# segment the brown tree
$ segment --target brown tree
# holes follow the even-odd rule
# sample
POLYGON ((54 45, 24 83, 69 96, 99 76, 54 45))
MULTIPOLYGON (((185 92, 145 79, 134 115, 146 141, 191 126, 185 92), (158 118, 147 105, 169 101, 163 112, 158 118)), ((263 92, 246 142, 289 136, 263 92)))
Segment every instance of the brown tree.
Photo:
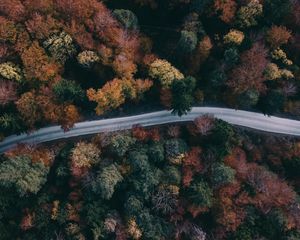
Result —
POLYGON ((17 99, 17 94, 16 87, 14 83, 10 81, 0 80, 0 105, 5 105, 8 103, 17 99))
POLYGON ((266 40, 273 48, 277 48, 284 44, 286 44, 292 36, 291 31, 290 31, 284 26, 272 26, 268 31, 266 36, 266 40))
POLYGON ((202 171, 204 168, 203 164, 202 164, 200 156, 202 152, 202 149, 199 147, 192 147, 192 148, 185 156, 183 160, 183 177, 182 182, 184 187, 188 187, 190 184, 193 178, 193 175, 202 171))
POLYGON ((28 79, 36 79, 43 82, 44 81, 56 80, 60 78, 59 76, 60 66, 50 60, 46 53, 44 49, 40 47, 37 41, 35 41, 32 45, 21 54, 21 58, 24 66, 25 74, 28 79))
POLYGON ((235 0, 215 0, 214 5, 214 7, 217 13, 221 12, 220 13, 220 19, 226 23, 230 23, 233 19, 235 15, 237 8, 237 4, 235 0))
POLYGON ((21 95, 21 96, 16 103, 17 108, 24 121, 30 128, 34 128, 35 124, 41 120, 42 118, 42 114, 41 110, 40 110, 36 100, 36 96, 34 91, 30 91, 32 92, 27 92, 21 95))
POLYGON ((14 21, 22 21, 26 15, 26 11, 24 6, 23 5, 20 0, 1 0, 0 3, 0 13, 7 16, 14 21))
POLYGON ((260 92, 264 92, 266 88, 264 82, 266 79, 264 75, 264 71, 268 63, 267 56, 267 51, 264 46, 260 43, 255 43, 251 49, 246 51, 241 54, 241 62, 239 66, 238 66, 231 72, 230 77, 227 83, 230 88, 236 93, 242 93, 248 90, 252 90, 252 89, 256 90, 260 92))

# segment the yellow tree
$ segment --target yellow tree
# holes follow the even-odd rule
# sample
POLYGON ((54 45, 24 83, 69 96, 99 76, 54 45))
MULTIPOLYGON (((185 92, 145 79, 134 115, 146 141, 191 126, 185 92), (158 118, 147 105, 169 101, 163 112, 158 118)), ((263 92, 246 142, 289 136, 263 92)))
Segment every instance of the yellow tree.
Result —
POLYGON ((91 89, 87 90, 87 95, 89 100, 97 103, 97 107, 95 109, 97 114, 100 115, 104 113, 107 110, 116 108, 125 102, 125 97, 123 93, 122 80, 118 79, 112 79, 114 80, 108 82, 100 89, 96 91, 95 89, 91 89))

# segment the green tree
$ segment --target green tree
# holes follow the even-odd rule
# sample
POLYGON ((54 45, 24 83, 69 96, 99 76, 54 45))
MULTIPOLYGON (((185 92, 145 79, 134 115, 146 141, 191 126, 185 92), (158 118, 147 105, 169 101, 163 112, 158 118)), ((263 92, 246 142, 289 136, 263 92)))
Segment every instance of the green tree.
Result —
POLYGON ((125 202, 124 206, 127 216, 131 217, 134 216, 138 215, 140 211, 144 208, 143 204, 136 196, 132 195, 130 195, 125 202))
POLYGON ((192 105, 194 101, 193 94, 193 92, 196 86, 196 79, 192 77, 187 77, 181 80, 175 80, 172 84, 171 91, 172 89, 172 101, 171 105, 172 109, 172 113, 177 114, 180 116, 184 115, 182 114, 187 114, 191 109, 192 105))
POLYGON ((230 143, 232 142, 234 135, 234 131, 231 125, 224 121, 219 119, 216 119, 214 125, 214 127, 212 131, 212 137, 213 143, 219 147, 219 151, 221 151, 222 148, 224 148, 223 151, 227 151, 230 147, 230 143))
POLYGON ((138 28, 138 19, 132 11, 124 9, 115 9, 113 12, 114 17, 127 29, 133 30, 137 30, 138 28))
POLYGON ((21 121, 16 114, 8 113, 4 113, 4 114, 0 116, 0 126, 2 133, 7 135, 10 134, 15 133, 13 134, 19 133, 22 129, 21 121))
POLYGON ((173 185, 177 185, 179 186, 181 182, 181 173, 179 169, 175 166, 166 166, 164 169, 164 179, 166 182, 167 183, 173 185))
POLYGON ((102 170, 97 176, 95 181, 93 185, 93 191, 96 193, 100 193, 102 198, 106 200, 109 200, 112 196, 118 183, 119 183, 124 180, 123 179, 122 175, 114 164, 112 164, 108 166, 102 169, 102 170))
POLYGON ((63 102, 68 101, 74 103, 78 103, 82 101, 85 96, 84 92, 80 85, 75 82, 75 81, 64 79, 63 79, 57 83, 53 86, 53 91, 58 100, 63 103, 63 102))
POLYGON ((144 152, 140 151, 133 151, 128 154, 128 159, 132 168, 132 170, 138 172, 143 171, 147 171, 150 167, 148 160, 148 157, 144 152))
POLYGON ((232 66, 236 64, 239 60, 239 53, 237 49, 235 48, 230 48, 226 50, 225 49, 224 55, 224 59, 226 63, 228 66, 232 66))
POLYGON ((47 39, 43 42, 43 46, 48 50, 53 58, 60 63, 64 64, 69 58, 74 56, 76 54, 76 50, 72 37, 68 34, 66 32, 62 31, 63 32, 53 34, 47 39))
POLYGON ((253 89, 254 90, 247 90, 247 91, 243 93, 238 96, 238 105, 244 108, 249 108, 256 105, 259 99, 259 93, 258 91, 253 89))
POLYGON ((167 160, 172 162, 173 159, 186 152, 187 150, 187 144, 181 139, 168 139, 170 140, 166 140, 164 145, 165 149, 165 155, 167 160))
POLYGON ((190 200, 192 204, 196 205, 198 207, 212 207, 213 193, 211 189, 206 182, 202 181, 198 181, 200 182, 193 182, 188 189, 187 194, 188 199, 190 200))
POLYGON ((157 240, 164 239, 168 236, 170 228, 169 224, 166 222, 161 218, 157 216, 152 215, 149 210, 145 208, 140 213, 136 218, 137 224, 141 227, 143 235, 143 239, 148 240, 157 240))
POLYGON ((110 147, 111 152, 117 156, 119 157, 123 157, 129 149, 135 142, 136 140, 133 138, 127 135, 122 134, 118 134, 114 136, 113 136, 111 140, 110 147))
POLYGON ((150 145, 147 150, 147 153, 149 157, 150 162, 153 163, 151 162, 158 164, 163 162, 164 160, 164 148, 162 143, 157 142, 150 145))
POLYGON ((236 18, 236 24, 240 27, 245 28, 257 25, 258 23, 257 21, 259 17, 263 14, 263 5, 258 2, 260 1, 252 0, 245 6, 243 6, 238 10, 236 18))
POLYGON ((41 163, 32 163, 30 158, 27 156, 19 156, 11 158, 4 161, 0 164, 0 184, 5 187, 9 188, 14 187, 21 196, 23 196, 28 193, 32 193, 36 194, 41 188, 46 181, 49 168, 41 163))
POLYGON ((218 68, 214 70, 210 73, 208 77, 209 79, 209 88, 210 86, 214 89, 223 85, 224 85, 225 82, 227 78, 226 74, 222 68, 220 67, 218 67, 218 68))
POLYGON ((182 32, 181 30, 181 36, 178 43, 178 52, 181 53, 190 53, 196 48, 198 40, 197 37, 196 33, 195 33, 191 31, 187 31, 183 30, 182 32))
POLYGON ((213 185, 213 186, 217 187, 230 183, 234 181, 235 171, 235 170, 230 167, 227 166, 222 163, 217 163, 212 165, 210 178, 213 185))

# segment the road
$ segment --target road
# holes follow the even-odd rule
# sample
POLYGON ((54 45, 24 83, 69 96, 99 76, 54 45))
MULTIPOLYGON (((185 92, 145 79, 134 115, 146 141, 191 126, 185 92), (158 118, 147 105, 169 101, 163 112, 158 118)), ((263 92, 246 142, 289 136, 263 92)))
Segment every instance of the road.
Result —
POLYGON ((213 115, 216 118, 221 119, 233 125, 241 126, 272 133, 276 133, 296 136, 300 136, 300 121, 264 115, 259 113, 224 108, 202 107, 194 107, 190 113, 181 117, 173 115, 168 111, 161 111, 139 115, 117 118, 88 121, 77 123, 70 131, 65 132, 58 126, 47 127, 38 130, 30 134, 14 135, 5 138, 0 144, 0 153, 6 151, 20 143, 35 144, 74 137, 104 132, 110 132, 120 130, 130 129, 134 125, 139 124, 143 126, 151 126, 171 123, 191 121, 200 115, 209 114, 213 115))

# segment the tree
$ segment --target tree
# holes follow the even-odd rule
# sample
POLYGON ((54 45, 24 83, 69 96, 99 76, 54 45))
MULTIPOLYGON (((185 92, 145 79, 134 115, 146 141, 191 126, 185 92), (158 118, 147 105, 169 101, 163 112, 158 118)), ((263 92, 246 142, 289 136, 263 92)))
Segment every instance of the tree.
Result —
POLYGON ((100 61, 100 56, 99 58, 98 54, 93 51, 86 50, 81 52, 80 52, 77 57, 78 63, 83 66, 87 68, 91 68, 96 62, 100 61))
POLYGON ((54 160, 55 156, 52 150, 46 148, 42 146, 33 146, 22 144, 21 144, 17 146, 17 147, 5 152, 5 156, 10 159, 11 158, 13 158, 21 156, 28 156, 33 164, 37 163, 41 163, 46 166, 50 167, 52 164, 54 160))
POLYGON ((60 63, 63 64, 71 57, 72 57, 76 54, 76 50, 73 41, 72 37, 68 34, 66 32, 62 31, 63 32, 53 34, 44 41, 43 44, 44 48, 48 50, 53 58, 60 63))
POLYGON ((219 187, 233 182, 234 180, 235 171, 231 168, 227 166, 222 163, 216 163, 218 164, 213 164, 211 167, 211 180, 214 187, 219 187))
POLYGON ((179 161, 177 162, 177 158, 184 154, 187 149, 187 146, 185 142, 181 139, 168 139, 170 140, 166 140, 164 144, 165 151, 165 155, 167 160, 172 163, 173 162, 180 165, 181 163, 180 159, 182 158, 178 159, 179 161))
POLYGON ((243 93, 238 96, 238 105, 244 108, 249 108, 256 105, 258 103, 259 99, 259 92, 255 90, 249 90, 243 93))
POLYGON ((171 65, 168 61, 164 60, 156 59, 155 61, 150 64, 149 70, 149 74, 151 77, 159 79, 162 86, 166 88, 169 88, 174 80, 176 79, 180 80, 184 78, 184 76, 181 72, 171 65))
POLYGON ((207 35, 203 37, 203 38, 198 44, 192 55, 190 57, 189 68, 189 72, 190 74, 194 74, 198 72, 201 65, 202 64, 206 61, 210 54, 211 50, 213 47, 212 41, 208 35, 207 35))
POLYGON ((15 42, 17 38, 17 30, 15 25, 14 22, 7 19, 2 16, 0 16, 0 40, 6 42, 6 41, 8 42, 15 43, 15 42))
POLYGON ((234 68, 230 75, 230 78, 227 83, 230 88, 236 93, 242 93, 250 89, 253 89, 262 92, 266 89, 264 82, 266 79, 264 75, 264 71, 268 63, 267 56, 267 52, 264 46, 256 42, 251 49, 246 51, 241 54, 240 60, 241 64, 234 68))
POLYGON ((237 62, 238 63, 240 57, 239 56, 239 51, 235 48, 228 48, 230 49, 225 50, 224 55, 224 59, 226 64, 230 67, 234 66, 237 62))
POLYGON ((191 202, 193 204, 197 206, 198 207, 204 208, 208 208, 212 206, 213 191, 212 193, 212 191, 206 182, 200 181, 198 182, 193 182, 190 186, 187 191, 187 197, 191 202))
POLYGON ((90 101, 94 101, 97 103, 96 112, 99 115, 103 114, 105 111, 117 108, 118 107, 125 102, 125 97, 123 93, 122 84, 122 80, 118 79, 114 79, 114 80, 107 82, 102 88, 97 90, 97 91, 93 89, 92 88, 87 90, 87 94, 88 98, 90 101))
POLYGON ((148 150, 147 152, 150 161, 156 164, 160 164, 161 163, 165 160, 164 157, 164 148, 162 144, 158 142, 159 143, 154 143, 149 146, 147 150, 148 150))
POLYGON ((177 195, 168 189, 163 187, 160 187, 156 193, 152 197, 152 202, 154 206, 154 209, 159 212, 162 212, 162 214, 167 215, 172 214, 176 209, 178 200, 177 199, 177 195))
POLYGON ((169 165, 164 168, 164 175, 165 173, 164 179, 167 183, 167 184, 180 186, 182 177, 181 176, 181 170, 180 170, 175 166, 169 166, 169 165))
POLYGON ((42 120, 42 115, 41 110, 40 110, 36 100, 36 96, 34 92, 27 92, 23 94, 22 94, 18 101, 16 103, 17 108, 24 121, 30 128, 34 128, 35 124, 36 123, 42 120))
MULTIPOLYGON (((62 24, 56 19, 54 18, 50 15, 42 15, 38 13, 41 9, 45 9, 45 6, 42 7, 37 10, 39 11, 34 12, 31 17, 25 23, 26 28, 32 37, 43 40, 47 38, 51 35, 55 33, 57 33, 58 29, 62 29, 62 24)), ((34 6, 31 5, 35 5, 35 6, 39 4, 36 0, 32 0, 36 2, 35 3, 31 2, 26 6, 26 10, 34 6)))
POLYGON ((182 178, 183 186, 185 187, 189 186, 193 179, 193 176, 196 174, 201 172, 204 168, 203 164, 201 160, 201 156, 202 150, 200 147, 192 147, 192 148, 185 156, 183 160, 182 178))
POLYGON ((87 167, 89 168, 99 162, 100 158, 100 154, 101 152, 99 148, 92 143, 80 142, 78 143, 77 143, 75 147, 72 151, 71 160, 75 167, 87 167))
POLYGON ((280 48, 276 48, 278 49, 274 49, 271 53, 271 55, 272 59, 281 61, 284 64, 289 66, 293 64, 293 62, 287 58, 287 54, 280 48))
POLYGON ((195 117, 194 124, 195 128, 193 128, 193 130, 192 134, 200 134, 204 136, 207 135, 209 135, 214 126, 214 119, 212 116, 208 115, 202 115, 204 116, 200 116, 196 118, 195 117))
POLYGON ((96 184, 97 186, 95 187, 99 188, 100 194, 101 192, 101 197, 106 200, 109 200, 112 196, 118 183, 124 180, 122 176, 115 165, 113 164, 112 164, 108 166, 103 168, 101 172, 98 174, 95 185, 96 184))
POLYGON ((80 85, 74 81, 65 79, 63 79, 55 84, 54 84, 53 88, 53 92, 59 101, 62 103, 67 101, 72 103, 76 103, 81 102, 84 97, 84 92, 80 85))
POLYGON ((234 18, 237 8, 237 3, 234 1, 236 0, 215 0, 214 3, 215 12, 220 13, 220 19, 226 23, 230 23, 234 18))
POLYGON ((24 67, 25 75, 27 79, 27 80, 31 80, 36 79, 40 81, 45 82, 59 78, 58 73, 59 75, 59 65, 58 65, 50 60, 46 53, 44 49, 40 47, 38 42, 34 41, 30 46, 21 53, 21 57, 24 67))
POLYGON ((211 135, 213 143, 219 146, 219 150, 218 148, 219 153, 221 153, 223 149, 225 152, 229 149, 234 137, 234 130, 231 125, 226 122, 219 119, 216 119, 214 122, 214 127, 211 135))
POLYGON ((23 79, 22 72, 21 68, 15 64, 11 62, 0 63, 0 75, 4 78, 9 80, 13 80, 17 82, 19 82, 23 79))
POLYGON ((226 44, 239 45, 243 42, 244 38, 244 33, 240 31, 235 29, 231 29, 230 32, 225 35, 223 39, 224 39, 224 43, 226 44))
POLYGON ((19 119, 19 117, 14 114, 10 113, 4 113, 4 114, 0 116, 0 127, 2 131, 2 134, 6 134, 19 133, 22 129, 21 119, 19 119))
POLYGON ((171 88, 172 92, 172 104, 171 102, 172 113, 178 114, 180 116, 184 115, 182 114, 187 114, 188 111, 190 111, 193 103, 193 92, 195 88, 196 84, 196 79, 192 77, 186 77, 186 78, 179 80, 175 80, 172 84, 171 88))
POLYGON ((242 28, 246 28, 257 25, 258 23, 257 21, 259 17, 261 17, 263 13, 263 6, 259 1, 255 0, 251 0, 246 6, 243 6, 237 11, 236 22, 237 25, 242 28))
POLYGON ((141 151, 133 151, 129 153, 128 160, 133 172, 144 172, 149 170, 150 169, 150 165, 148 159, 148 157, 145 152, 141 151))
POLYGON ((196 33, 189 31, 184 30, 182 31, 181 32, 181 36, 178 43, 178 51, 179 53, 183 53, 187 54, 192 52, 196 47, 197 45, 197 41, 198 41, 196 33))
POLYGON ((1 106, 8 104, 8 103, 17 99, 17 91, 16 87, 14 83, 9 81, 0 80, 0 105, 3 105, 1 106))
POLYGON ((0 13, 4 15, 5 15, 14 21, 22 21, 26 15, 26 11, 24 6, 20 0, 2 0, 0 4, 0 13))
POLYGON ((24 196, 25 194, 32 193, 36 194, 40 189, 46 181, 49 168, 41 163, 32 163, 30 158, 26 156, 20 156, 8 159, 0 164, 0 184, 5 187, 12 188, 10 187, 15 187, 20 196, 24 196))
POLYGON ((190 32, 192 32, 196 34, 196 36, 203 38, 206 34, 202 24, 200 20, 199 19, 199 14, 192 12, 185 17, 183 25, 183 30, 190 32))
POLYGON ((291 37, 292 36, 291 31, 290 31, 284 26, 277 26, 273 25, 268 31, 266 35, 266 41, 272 46, 270 47, 276 48, 280 47, 282 45, 287 43, 291 37))
POLYGON ((125 29, 133 30, 137 30, 138 28, 138 20, 134 13, 132 11, 124 9, 115 9, 113 12, 113 16, 120 22, 125 29))
POLYGON ((111 140, 110 146, 110 150, 119 157, 123 157, 125 154, 129 149, 135 142, 135 139, 129 136, 122 134, 118 134, 114 136, 113 136, 111 140))

